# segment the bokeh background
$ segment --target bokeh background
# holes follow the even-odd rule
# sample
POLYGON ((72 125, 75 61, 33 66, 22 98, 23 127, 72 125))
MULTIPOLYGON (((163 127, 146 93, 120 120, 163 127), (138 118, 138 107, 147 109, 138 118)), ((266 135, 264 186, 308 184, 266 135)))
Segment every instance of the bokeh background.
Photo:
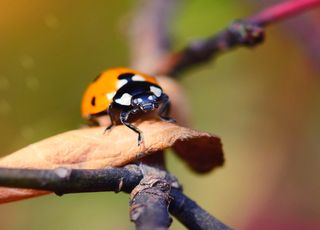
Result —
MULTIPOLYGON (((189 98, 193 124, 195 128, 215 133, 222 137, 226 156, 226 163, 224 167, 204 176, 195 175, 178 159, 169 152, 168 159, 169 170, 177 176, 183 184, 186 193, 204 208, 227 224, 237 229, 320 229, 320 65, 320 14, 319 9, 271 27, 267 31, 267 43, 253 50, 239 49, 224 55, 214 61, 184 73, 181 79, 189 98)), ((129 64, 129 51, 126 34, 130 20, 130 13, 136 6, 137 1, 105 1, 0 0, 0 154, 3 156, 31 143, 61 132, 79 127, 84 122, 79 115, 80 100, 85 87, 100 71, 113 66, 125 66, 129 64)), ((134 229, 128 218, 128 198, 126 194, 95 193, 70 195, 59 197, 53 195, 7 204, 0 206, 0 229, 134 229)), ((172 25, 174 49, 178 49, 193 39, 209 36, 223 28, 234 19, 250 15, 274 1, 232 0, 216 1, 206 0, 190 1, 183 1, 172 25)), ((171 229, 184 229, 181 225, 175 220, 171 229)))

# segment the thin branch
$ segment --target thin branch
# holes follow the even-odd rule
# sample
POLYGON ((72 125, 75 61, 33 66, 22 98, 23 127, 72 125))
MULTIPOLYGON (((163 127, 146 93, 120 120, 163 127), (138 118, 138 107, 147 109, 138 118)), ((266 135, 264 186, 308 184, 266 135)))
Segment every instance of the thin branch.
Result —
POLYGON ((168 229, 172 221, 171 217, 169 216, 168 209, 170 201, 171 201, 170 196, 171 185, 167 180, 155 177, 146 176, 140 183, 131 193, 130 210, 130 215, 131 219, 136 225, 136 229, 143 230, 153 229, 158 230, 163 230, 168 229))
POLYGON ((7 187, 25 188, 50 191, 60 195, 71 193, 113 191, 117 192, 122 191, 128 193, 132 191, 131 212, 131 217, 137 224, 142 222, 147 224, 148 220, 150 217, 150 223, 159 226, 169 226, 171 220, 167 216, 168 204, 170 213, 174 216, 189 229, 214 229, 229 230, 230 228, 223 224, 204 210, 182 193, 181 187, 176 178, 163 169, 151 166, 130 164, 122 168, 111 168, 95 170, 72 169, 60 168, 52 170, 18 169, 0 168, 0 186, 7 187), (141 184, 135 190, 134 188, 141 182, 141 184), (146 215, 152 215, 153 219, 149 216, 146 219, 146 215), (144 176, 146 177, 141 181, 144 176))
POLYGON ((205 63, 219 54, 226 51, 240 46, 253 47, 264 42, 264 27, 274 22, 276 22, 314 8, 320 5, 320 0, 298 0, 296 1, 289 1, 277 4, 261 12, 256 15, 243 20, 238 20, 234 22, 227 28, 215 35, 201 41, 195 41, 179 52, 168 56, 163 59, 158 66, 157 73, 161 75, 176 75, 182 71, 201 63, 205 63))
POLYGON ((164 163, 162 153, 159 158, 152 157, 148 159, 144 159, 144 163, 141 163, 139 166, 144 176, 137 187, 131 192, 130 203, 130 216, 132 221, 135 222, 137 229, 168 229, 172 221, 172 220, 168 213, 169 205, 171 200, 170 195, 171 187, 182 188, 175 177, 174 177, 165 170, 164 165, 160 162, 164 163))
POLYGON ((320 1, 318 0, 298 0, 293 1, 286 1, 270 7, 264 10, 252 17, 251 17, 247 19, 262 26, 265 26, 270 24, 287 18, 304 12, 304 11, 312 9, 318 6, 320 6, 320 1))
POLYGON ((234 22, 226 29, 215 35, 204 40, 198 40, 193 42, 181 51, 173 54, 163 59, 158 66, 159 68, 157 73, 160 75, 166 75, 173 76, 179 74, 180 72, 196 65, 206 63, 218 54, 239 46, 243 46, 252 47, 258 44, 263 42, 264 38, 264 32, 263 28, 256 24, 251 22, 238 20, 234 22))
POLYGON ((59 195, 70 193, 72 193, 106 191, 112 191, 119 192, 121 191, 129 193, 137 185, 138 185, 143 176, 141 171, 137 165, 132 164, 121 168, 110 168, 94 170, 83 170, 77 169, 59 168, 52 170, 24 169, 4 168, 0 168, 0 186, 19 188, 27 188, 41 190, 52 191, 59 195))
POLYGON ((183 194, 181 190, 176 188, 172 188, 170 194, 172 200, 169 211, 174 216, 183 224, 186 228, 195 230, 202 229, 223 230, 230 230, 230 228, 218 220, 200 207, 193 201, 189 198, 183 194))

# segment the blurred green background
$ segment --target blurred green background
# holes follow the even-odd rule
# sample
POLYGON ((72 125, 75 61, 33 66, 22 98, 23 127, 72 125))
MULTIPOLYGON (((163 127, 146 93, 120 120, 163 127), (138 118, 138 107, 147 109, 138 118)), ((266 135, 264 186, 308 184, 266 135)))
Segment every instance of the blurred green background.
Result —
MULTIPOLYGON (((190 171, 173 154, 168 154, 169 170, 177 176, 183 184, 187 194, 204 208, 227 224, 238 229, 256 229, 263 224, 268 224, 274 228, 281 226, 308 226, 312 229, 320 226, 320 182, 319 177, 320 169, 320 121, 320 76, 300 43, 290 36, 278 25, 267 29, 267 43, 253 50, 241 49, 227 54, 214 61, 185 73, 181 80, 188 94, 194 127, 217 134, 222 137, 227 162, 223 168, 204 176, 196 175, 190 171)), ((86 86, 100 71, 109 67, 129 65, 129 51, 126 35, 131 12, 137 1, 80 1, 0 0, 0 143, 2 156, 43 138, 78 127, 83 123, 79 111, 81 97, 86 86)), ((66 195, 61 198, 53 195, 7 204, 0 206, 0 229, 134 229, 128 218, 128 198, 127 194, 95 193, 89 194, 66 195)), ((210 35, 229 24, 233 19, 244 17, 256 11, 259 6, 233 0, 218 1, 204 0, 195 1, 187 0, 180 8, 172 27, 175 50, 192 40, 210 35)), ((171 229, 184 229, 175 220, 171 229)))

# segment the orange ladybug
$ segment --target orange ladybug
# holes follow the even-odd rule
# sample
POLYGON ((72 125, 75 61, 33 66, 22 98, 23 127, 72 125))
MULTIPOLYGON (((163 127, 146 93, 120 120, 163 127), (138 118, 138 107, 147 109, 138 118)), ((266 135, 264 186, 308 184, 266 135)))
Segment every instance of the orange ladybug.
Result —
POLYGON ((106 128, 106 131, 112 128, 117 122, 118 119, 121 124, 125 125, 138 134, 138 146, 143 142, 142 132, 134 125, 128 122, 130 115, 143 112, 145 113, 153 111, 159 108, 159 117, 163 120, 169 122, 174 122, 174 119, 170 118, 169 115, 170 103, 169 98, 163 91, 154 77, 138 71, 128 68, 119 67, 107 70, 98 75, 85 91, 82 101, 82 109, 81 107, 82 116, 87 119, 93 121, 99 116, 109 114, 111 121, 111 125, 106 128), (119 113, 119 118, 115 116, 119 113))

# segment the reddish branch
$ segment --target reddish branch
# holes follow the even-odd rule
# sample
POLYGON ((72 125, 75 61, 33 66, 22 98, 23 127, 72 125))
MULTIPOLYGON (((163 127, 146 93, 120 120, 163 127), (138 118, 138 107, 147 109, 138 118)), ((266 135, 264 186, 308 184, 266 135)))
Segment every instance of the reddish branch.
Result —
POLYGON ((276 22, 298 14, 316 7, 320 5, 320 0, 296 0, 294 1, 287 1, 270 7, 254 16, 241 20, 237 20, 224 30, 213 36, 203 40, 193 42, 181 51, 163 58, 162 62, 158 65, 157 74, 164 75, 175 75, 186 69, 190 68, 197 64, 204 63, 208 61, 217 55, 223 52, 239 46, 253 47, 264 42, 264 27, 274 22, 276 22))
POLYGON ((320 6, 320 0, 293 0, 289 1, 286 1, 277 5, 273 6, 262 11, 254 16, 249 18, 250 21, 255 22, 261 26, 265 26, 271 23, 288 18, 288 17, 296 15, 310 9, 320 6))

